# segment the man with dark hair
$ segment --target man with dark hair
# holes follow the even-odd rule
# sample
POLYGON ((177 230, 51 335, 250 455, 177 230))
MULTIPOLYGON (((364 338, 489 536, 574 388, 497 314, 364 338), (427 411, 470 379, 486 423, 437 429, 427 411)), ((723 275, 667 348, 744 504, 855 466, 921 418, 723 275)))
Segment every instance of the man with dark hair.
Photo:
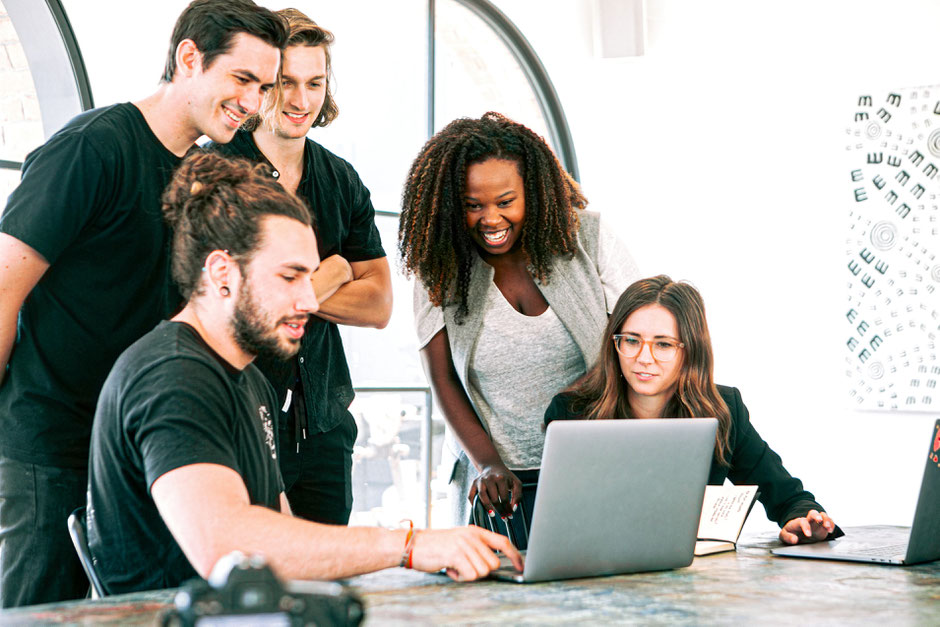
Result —
POLYGON ((258 110, 264 92, 274 84, 286 32, 279 17, 247 0, 195 0, 181 15, 170 50, 172 70, 154 94, 138 102, 113 105, 80 114, 25 159, 20 186, 11 194, 0 221, 0 444, 0 605, 8 607, 82 597, 88 587, 64 524, 71 511, 84 504, 91 424, 98 393, 115 359, 130 344, 179 307, 179 295, 168 274, 168 233, 159 213, 159 198, 172 172, 197 138, 204 134, 216 141, 229 141, 244 118, 258 110))
POLYGON ((183 162, 166 191, 164 212, 173 229, 173 276, 189 299, 181 313, 161 323, 121 355, 103 386, 95 417, 90 452, 88 515, 89 548, 106 591, 111 594, 176 586, 196 575, 207 577, 218 559, 233 551, 262 555, 281 578, 340 578, 400 565, 434 573, 445 568, 455 580, 483 577, 500 564, 492 549, 503 550, 521 568, 521 558, 506 538, 477 527, 430 531, 390 530, 366 527, 340 528, 292 518, 277 465, 272 416, 277 401, 273 390, 252 362, 259 353, 285 360, 297 352, 309 316, 319 307, 310 278, 320 262, 308 210, 296 196, 279 186, 260 165, 197 152, 183 162))
POLYGON ((272 11, 254 4, 251 0, 202 0, 193 2, 179 15, 171 37, 162 82, 169 83, 173 81, 177 67, 177 49, 184 40, 191 40, 200 52, 204 68, 208 69, 219 56, 229 53, 236 42, 236 34, 245 33, 258 38, 272 46, 282 49, 284 33, 272 22, 272 11))
POLYGON ((286 20, 290 37, 283 53, 280 82, 265 98, 259 118, 246 123, 252 132, 240 131, 232 142, 212 147, 225 154, 242 156, 270 165, 279 182, 305 200, 316 218, 317 241, 323 260, 312 279, 321 307, 308 324, 297 359, 286 362, 260 358, 258 365, 279 393, 279 440, 281 444, 280 465, 290 506, 296 515, 313 521, 346 525, 352 509, 351 457, 358 430, 348 407, 353 399, 353 387, 337 324, 381 328, 387 325, 393 308, 390 269, 375 224, 370 194, 351 165, 306 136, 312 127, 327 126, 339 113, 332 94, 330 48, 334 36, 295 8, 276 12, 286 20))

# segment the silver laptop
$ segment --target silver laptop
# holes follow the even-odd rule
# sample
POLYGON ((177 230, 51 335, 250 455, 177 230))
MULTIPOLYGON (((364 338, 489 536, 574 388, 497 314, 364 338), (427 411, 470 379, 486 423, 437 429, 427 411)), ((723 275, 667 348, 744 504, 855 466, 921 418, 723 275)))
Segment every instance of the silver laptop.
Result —
POLYGON ((913 522, 911 527, 869 526, 843 528, 845 535, 839 539, 812 544, 789 546, 773 549, 772 553, 779 556, 798 557, 906 565, 921 563, 940 559, 940 419, 935 423, 913 522))
POLYGON ((711 418, 693 419, 556 421, 548 425, 523 572, 517 572, 509 565, 493 572, 494 577, 520 582, 530 582, 678 568, 691 564, 707 479, 715 444, 717 421, 711 418))

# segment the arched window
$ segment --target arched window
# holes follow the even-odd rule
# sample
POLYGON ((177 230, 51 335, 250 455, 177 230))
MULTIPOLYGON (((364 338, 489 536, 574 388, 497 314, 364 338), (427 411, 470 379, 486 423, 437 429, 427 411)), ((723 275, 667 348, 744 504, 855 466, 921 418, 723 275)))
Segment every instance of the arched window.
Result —
POLYGON ((4 201, 19 181, 19 169, 26 155, 77 113, 92 107, 92 98, 80 53, 67 18, 58 0, 0 0, 0 84, 4 85, 0 101, 0 196, 4 201))
POLYGON ((577 159, 567 121, 551 80, 536 53, 519 29, 489 0, 430 0, 429 14, 432 20, 429 61, 433 66, 431 85, 434 101, 429 110, 433 128, 437 130, 451 120, 461 116, 478 116, 488 110, 495 110, 532 128, 548 141, 569 173, 578 179, 577 159))

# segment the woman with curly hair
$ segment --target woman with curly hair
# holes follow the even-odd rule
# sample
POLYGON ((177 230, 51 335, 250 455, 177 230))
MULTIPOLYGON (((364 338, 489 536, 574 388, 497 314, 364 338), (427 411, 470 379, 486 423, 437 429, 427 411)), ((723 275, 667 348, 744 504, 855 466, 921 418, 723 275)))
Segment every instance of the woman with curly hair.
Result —
POLYGON ((813 542, 842 534, 810 492, 804 490, 801 482, 786 471, 779 457, 759 435, 749 421, 748 411, 737 388, 715 385, 713 381, 713 355, 703 302, 699 292, 690 284, 673 282, 668 276, 660 275, 633 283, 619 298, 601 337, 600 355, 596 364, 583 379, 553 399, 544 416, 545 424, 560 419, 640 419, 716 417, 719 424, 708 484, 721 485, 726 478, 737 484, 757 484, 768 517, 781 526, 779 537, 784 543, 813 542))
POLYGON ((510 517, 522 497, 522 480, 540 464, 544 436, 541 425, 542 412, 554 394, 582 376, 598 353, 600 333, 606 323, 608 304, 637 276, 635 263, 616 238, 604 229, 597 214, 584 211, 587 202, 576 182, 566 173, 544 140, 526 127, 491 111, 479 119, 457 119, 428 141, 412 166, 405 186, 399 233, 399 248, 406 273, 416 275, 415 298, 416 323, 424 366, 447 424, 442 466, 449 469, 454 524, 467 523, 470 502, 477 494, 490 516, 510 517))

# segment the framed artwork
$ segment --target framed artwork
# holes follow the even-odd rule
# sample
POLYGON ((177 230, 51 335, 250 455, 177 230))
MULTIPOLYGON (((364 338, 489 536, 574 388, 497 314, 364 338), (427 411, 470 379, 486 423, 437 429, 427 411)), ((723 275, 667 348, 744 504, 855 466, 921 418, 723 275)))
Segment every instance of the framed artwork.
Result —
POLYGON ((940 184, 940 85, 860 95, 853 108, 846 132, 847 173, 846 274, 848 299, 844 310, 847 377, 850 383, 849 394, 857 408, 896 411, 940 411, 940 361, 937 349, 937 337, 940 332, 940 210, 937 203, 940 184))

